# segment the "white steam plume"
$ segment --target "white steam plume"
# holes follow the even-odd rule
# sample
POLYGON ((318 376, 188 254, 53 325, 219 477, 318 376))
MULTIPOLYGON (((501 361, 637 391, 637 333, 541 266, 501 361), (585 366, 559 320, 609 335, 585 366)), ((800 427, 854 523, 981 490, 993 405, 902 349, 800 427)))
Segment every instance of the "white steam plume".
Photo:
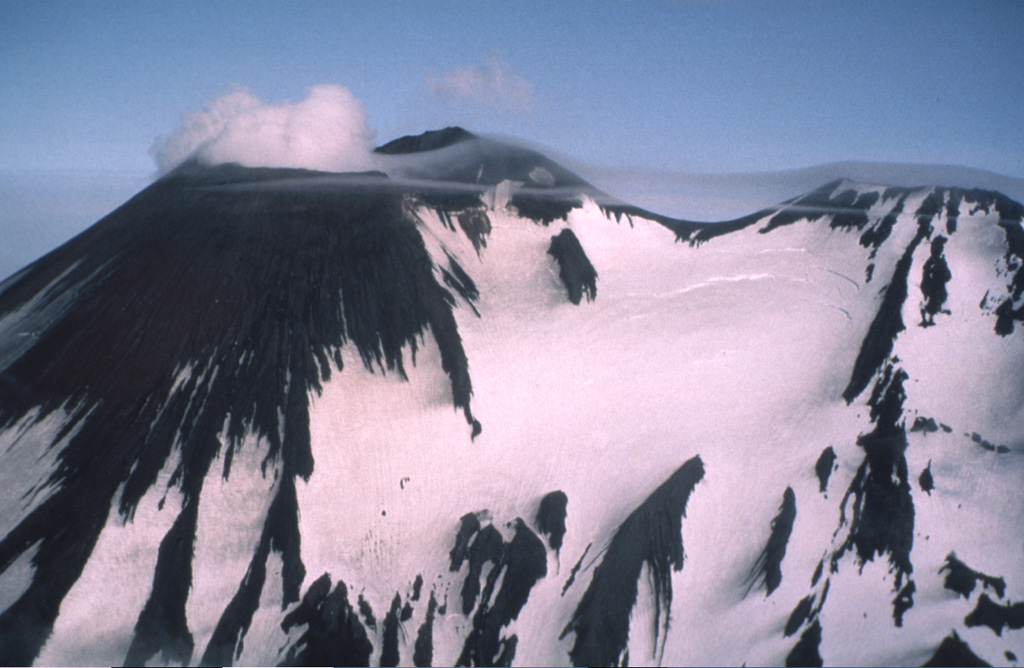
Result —
POLYGON ((327 171, 357 171, 373 168, 374 131, 369 127, 363 105, 345 87, 334 85, 319 85, 308 88, 306 99, 296 102, 266 103, 245 87, 235 87, 200 110, 185 117, 182 125, 173 135, 158 137, 150 151, 163 174, 192 156, 210 164, 236 162, 246 166, 306 168, 327 171))

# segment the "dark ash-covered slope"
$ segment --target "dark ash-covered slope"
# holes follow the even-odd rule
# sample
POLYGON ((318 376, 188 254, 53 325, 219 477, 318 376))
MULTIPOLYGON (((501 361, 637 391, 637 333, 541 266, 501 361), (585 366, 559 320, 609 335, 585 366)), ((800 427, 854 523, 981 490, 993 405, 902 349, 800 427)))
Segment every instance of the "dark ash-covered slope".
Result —
POLYGON ((638 584, 644 564, 649 568, 655 599, 655 627, 653 631, 663 644, 669 629, 673 594, 672 571, 681 571, 685 562, 681 525, 690 495, 705 473, 704 464, 698 456, 685 463, 648 497, 617 529, 591 582, 561 636, 575 634, 575 639, 570 654, 573 665, 621 665, 628 662, 629 620, 638 597, 638 584))
POLYGON ((460 127, 451 126, 440 130, 428 131, 416 136, 409 135, 398 138, 376 148, 375 152, 387 155, 398 155, 431 151, 443 148, 465 141, 478 138, 474 134, 460 127))
POLYGON ((450 382, 452 403, 464 413, 474 435, 481 430, 470 409, 472 389, 467 360, 452 312, 456 300, 437 278, 413 218, 403 209, 403 194, 377 186, 383 175, 325 175, 296 170, 244 169, 229 165, 207 168, 190 163, 157 182, 96 225, 19 274, 0 295, 0 318, 17 312, 43 291, 45 303, 58 304, 32 334, 34 341, 1 369, 0 427, 8 428, 25 419, 37 423, 59 409, 69 414, 56 441, 68 437, 46 484, 54 490, 0 540, 0 571, 34 545, 36 573, 28 590, 0 616, 0 655, 10 663, 30 664, 47 638, 63 598, 82 571, 116 497, 119 512, 127 518, 170 460, 174 467, 171 483, 183 491, 182 509, 161 547, 150 600, 139 619, 130 659, 145 662, 159 646, 176 648, 167 657, 188 661, 193 641, 184 623, 198 496, 214 458, 223 457, 223 475, 229 478, 234 450, 250 432, 270 444, 264 467, 277 471, 279 482, 250 572, 221 622, 212 644, 225 643, 225 655, 207 648, 209 660, 224 663, 258 605, 268 551, 279 552, 284 563, 284 601, 298 601, 303 574, 293 480, 312 474, 307 397, 342 368, 340 348, 353 343, 367 369, 404 375, 406 347, 414 358, 423 336, 434 337, 450 382))
POLYGON ((479 195, 503 183, 508 183, 511 191, 511 203, 520 216, 547 224, 567 217, 569 211, 582 205, 584 196, 603 201, 607 196, 579 176, 537 151, 508 141, 475 135, 459 127, 450 127, 445 129, 397 139, 376 149, 387 172, 396 178, 412 180, 422 187, 440 183, 445 190, 479 195))
POLYGON ((380 154, 390 156, 406 156, 405 161, 398 157, 392 162, 385 163, 393 175, 402 177, 483 186, 492 186, 506 180, 519 182, 530 188, 543 189, 568 189, 597 191, 583 179, 537 151, 505 141, 476 135, 458 127, 451 127, 441 130, 429 131, 417 136, 406 136, 392 141, 375 149, 380 154))

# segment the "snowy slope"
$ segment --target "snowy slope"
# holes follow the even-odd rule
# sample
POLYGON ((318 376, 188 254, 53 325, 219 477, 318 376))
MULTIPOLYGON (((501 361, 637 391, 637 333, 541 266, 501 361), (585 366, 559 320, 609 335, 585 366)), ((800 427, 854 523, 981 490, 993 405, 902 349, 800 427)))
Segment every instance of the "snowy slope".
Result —
POLYGON ((519 149, 509 156, 461 137, 453 147, 413 141, 415 183, 387 177, 185 164, 84 233, 0 286, 0 663, 408 664, 855 664, 920 665, 928 661, 1015 663, 1024 652, 1023 522, 1022 206, 994 192, 948 188, 893 188, 836 181, 795 200, 726 224, 670 220, 611 200, 570 174, 519 149), (446 160, 463 183, 429 182, 422 166, 446 160))

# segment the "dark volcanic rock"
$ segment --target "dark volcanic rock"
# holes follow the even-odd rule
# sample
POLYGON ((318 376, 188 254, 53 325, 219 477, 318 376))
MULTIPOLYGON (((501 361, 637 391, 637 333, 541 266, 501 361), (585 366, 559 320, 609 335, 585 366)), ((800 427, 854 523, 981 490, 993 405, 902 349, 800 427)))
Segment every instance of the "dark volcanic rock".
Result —
POLYGON ((455 539, 455 543, 449 554, 450 564, 450 571, 455 572, 459 570, 462 564, 469 556, 469 546, 476 533, 480 531, 481 525, 479 518, 475 513, 468 513, 460 519, 460 527, 455 539))
POLYGON ((588 543, 582 554, 570 571, 570 575, 563 586, 561 594, 564 596, 568 589, 574 584, 576 576, 583 564, 583 562, 592 546, 592 543, 588 543))
POLYGON ((434 619, 438 609, 437 602, 433 591, 431 591, 425 620, 418 630, 414 646, 413 663, 416 667, 431 666, 433 659, 433 629, 434 619))
POLYGON ((688 461, 648 497, 619 527, 569 623, 562 632, 561 638, 572 632, 576 636, 570 655, 573 665, 618 665, 627 647, 630 616, 638 595, 638 582, 644 562, 649 566, 655 592, 656 622, 664 627, 653 631, 656 635, 667 631, 668 617, 672 599, 671 570, 680 571, 683 566, 684 553, 681 531, 681 523, 691 491, 704 475, 704 464, 698 456, 688 461))
POLYGON ((449 264, 449 269, 441 268, 443 279, 445 283, 459 294, 466 302, 479 318, 479 312, 476 308, 475 304, 479 299, 479 292, 475 283, 458 262, 450 256, 448 256, 449 264))
POLYGON ((370 605, 365 599, 362 594, 360 594, 357 603, 359 612, 362 616, 366 623, 367 628, 373 631, 376 631, 376 618, 370 605))
POLYGON ((830 228, 847 230, 854 229, 861 230, 868 224, 869 220, 867 212, 880 199, 880 194, 876 191, 870 191, 859 194, 852 190, 848 190, 831 200, 838 205, 830 224, 830 228))
POLYGON ((982 667, 991 665, 976 655, 967 644, 962 641, 954 631, 950 636, 945 637, 934 654, 923 666, 928 667, 950 667, 959 666, 982 667))
POLYGON ((908 293, 908 278, 915 249, 927 236, 930 229, 930 219, 920 219, 917 233, 904 251, 894 270, 892 280, 885 290, 882 302, 863 341, 854 365, 849 383, 843 393, 843 397, 849 405, 865 389, 892 351, 897 335, 905 329, 902 314, 902 308, 908 293))
POLYGON ((935 488, 933 475, 930 468, 931 462, 929 459, 928 464, 919 477, 919 484, 921 489, 930 495, 930 492, 935 488))
POLYGON ((1000 336, 1007 336, 1013 332, 1016 323, 1024 322, 1024 304, 1021 299, 1024 295, 1024 226, 1024 206, 998 193, 983 191, 978 195, 979 207, 983 203, 993 206, 1000 216, 999 225, 1004 231, 1007 250, 1005 254, 1005 262, 1008 270, 1013 272, 1008 294, 996 309, 997 321, 994 329, 1000 336))
POLYGON ((487 246, 487 238, 492 230, 492 225, 481 199, 479 192, 457 189, 431 188, 415 194, 415 201, 421 205, 431 209, 436 213, 443 224, 451 231, 456 231, 456 224, 470 240, 478 254, 487 246))
MULTIPOLYGON (((514 634, 508 637, 501 637, 501 630, 518 617, 533 587, 547 572, 547 552, 541 539, 528 528, 521 518, 511 525, 515 534, 507 544, 498 530, 491 524, 483 526, 476 514, 466 514, 461 520, 461 526, 450 554, 450 572, 458 572, 464 563, 470 564, 461 589, 462 611, 467 616, 475 610, 472 628, 465 641, 458 665, 508 665, 513 660, 518 639, 514 634), (489 563, 492 567, 484 577, 484 566, 489 563)), ((426 641, 417 639, 417 652, 426 657, 426 641)))
POLYGON ((972 569, 956 557, 955 553, 951 553, 946 557, 946 561, 939 573, 946 572, 944 583, 945 588, 958 594, 967 600, 980 579, 983 588, 991 588, 1001 599, 1005 594, 1006 584, 1004 578, 990 576, 979 572, 972 569))
POLYGON ((947 239, 940 235, 932 240, 930 256, 924 265, 920 287, 923 297, 920 309, 922 317, 921 325, 926 327, 934 324, 934 316, 940 313, 950 314, 943 307, 948 296, 946 285, 953 276, 944 257, 944 249, 947 239))
POLYGON ((688 242, 690 246, 698 246, 710 240, 748 227, 774 213, 775 209, 766 209, 734 220, 712 223, 698 222, 676 219, 654 213, 632 205, 606 202, 600 205, 602 212, 609 217, 614 216, 618 223, 624 215, 628 219, 634 216, 651 220, 660 224, 674 232, 678 242, 688 242))
MULTIPOLYGON (((914 571, 910 556, 913 545, 915 513, 905 454, 907 440, 902 418, 905 395, 903 384, 907 377, 905 372, 887 365, 872 393, 869 403, 875 428, 870 432, 859 437, 858 444, 866 454, 841 503, 841 526, 846 523, 848 503, 852 500, 852 516, 848 535, 832 556, 833 572, 838 568, 838 562, 847 551, 854 550, 862 566, 876 556, 887 555, 891 569, 895 576, 894 593, 904 587, 903 582, 914 571)), ((894 603, 894 613, 898 622, 903 612, 896 615, 896 609, 906 610, 912 600, 907 596, 899 596, 894 603)))
POLYGON ((916 591, 916 584, 912 581, 907 581, 906 585, 897 594, 893 601, 893 617, 896 627, 903 627, 903 619, 905 612, 912 608, 914 604, 913 596, 916 591))
POLYGON ((918 416, 915 420, 910 430, 911 433, 918 432, 922 432, 926 434, 938 432, 939 428, 934 418, 926 418, 922 416, 918 416))
POLYGON ((542 498, 536 517, 537 527, 541 534, 548 536, 548 540, 552 549, 557 551, 561 548, 566 529, 565 520, 566 522, 568 498, 566 494, 560 490, 549 493, 542 498))
POLYGON ((287 666, 320 665, 349 666, 368 665, 373 648, 357 615, 349 603, 345 584, 339 581, 331 592, 330 577, 325 573, 310 586, 300 604, 285 617, 280 626, 284 632, 305 626, 305 630, 294 644, 281 664, 287 666))
POLYGON ((468 616, 476 605, 481 589, 480 579, 485 566, 488 562, 492 564, 491 574, 495 574, 504 556, 505 544, 500 532, 493 526, 489 524, 481 529, 476 535, 469 547, 468 555, 469 571, 463 583, 461 593, 463 606, 461 611, 468 616))
MULTIPOLYGON (((861 236, 859 242, 864 248, 873 248, 872 257, 874 257, 874 253, 889 237, 893 228, 903 210, 909 192, 902 190, 898 196, 898 201, 884 218, 876 225, 868 228, 861 236)), ((883 195, 883 199, 890 199, 885 195, 889 195, 891 191, 887 190, 883 195)))
POLYGON ((833 448, 829 445, 821 454, 815 465, 815 471, 819 481, 820 492, 824 494, 827 490, 827 485, 837 457, 833 448))
POLYGON ((398 646, 400 622, 399 618, 401 606, 400 596, 396 592, 389 611, 385 616, 382 625, 382 646, 378 664, 383 667, 392 667, 397 666, 400 658, 398 646))
POLYGON ((784 637, 792 636, 803 624, 810 617, 814 602, 814 596, 810 595, 800 600, 791 613, 784 628, 784 637))
POLYGON ((766 546, 759 556, 747 579, 749 583, 746 594, 760 582, 765 586, 766 596, 770 596, 782 581, 781 565, 786 553, 786 549, 796 516, 796 506, 795 495, 791 487, 787 487, 783 495, 783 499, 777 515, 771 520, 771 531, 766 546))
POLYGON ((583 203, 578 198, 572 197, 568 198, 552 195, 536 189, 520 189, 510 199, 510 205, 515 208, 519 216, 529 219, 546 226, 558 219, 567 220, 569 212, 573 209, 578 207, 583 203))
POLYGON ((467 140, 476 138, 476 136, 460 127, 452 126, 440 130, 428 131, 416 136, 409 135, 398 138, 374 149, 378 153, 391 155, 413 153, 435 150, 449 146, 467 140))
POLYGON ((783 226, 790 225, 802 219, 812 222, 832 213, 839 213, 848 209, 852 206, 856 198, 856 192, 851 190, 844 191, 834 199, 830 196, 842 183, 841 179, 824 185, 810 193, 792 200, 787 206, 781 207, 760 232, 766 233, 783 226))
POLYGON ((515 634, 503 639, 501 632, 511 621, 516 619, 525 604, 534 585, 547 574, 547 552, 542 542, 526 525, 520 518, 513 523, 515 533, 511 541, 504 545, 501 556, 488 576, 479 607, 473 619, 473 629, 467 637, 458 665, 499 666, 509 666, 514 658, 518 639, 515 634), (494 592, 500 577, 502 585, 494 592))
POLYGON ((573 191, 576 200, 581 193, 600 198, 603 194, 582 178, 537 151, 505 141, 473 135, 460 128, 449 128, 413 137, 404 137, 379 148, 377 152, 394 156, 387 161, 394 163, 389 169, 398 176, 439 184, 455 184, 472 189, 478 194, 485 188, 506 181, 524 185, 528 191, 561 191, 563 195, 573 191), (410 159, 403 159, 402 154, 419 153, 410 159))
POLYGON ((805 630, 797 643, 786 657, 785 665, 797 667, 808 666, 816 667, 824 665, 819 650, 822 634, 822 628, 817 618, 805 630))
POLYGON ((1001 635, 1003 628, 1007 627, 1012 630, 1018 630, 1024 628, 1024 603, 1008 603, 1001 605, 994 602, 988 595, 982 593, 975 608, 964 620, 967 627, 986 626, 992 629, 997 635, 1001 635))
POLYGON ((571 229, 565 228, 557 235, 552 237, 548 253, 553 256, 559 264, 560 270, 560 277, 567 290, 570 301, 578 306, 585 294, 588 301, 596 300, 596 287, 597 273, 583 249, 578 239, 571 229))

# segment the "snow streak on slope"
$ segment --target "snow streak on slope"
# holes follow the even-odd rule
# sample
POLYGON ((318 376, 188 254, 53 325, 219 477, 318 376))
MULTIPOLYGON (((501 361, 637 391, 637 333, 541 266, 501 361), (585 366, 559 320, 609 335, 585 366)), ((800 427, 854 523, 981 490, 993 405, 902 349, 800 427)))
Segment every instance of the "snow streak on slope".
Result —
POLYGON ((37 342, 17 350, 0 377, 0 457, 25 480, 2 500, 9 524, 0 540, 0 657, 7 663, 95 662, 460 664, 667 663, 923 663, 955 639, 991 662, 1024 652, 1015 608, 1024 596, 1018 540, 1022 506, 1021 312, 1024 281, 1021 206, 995 193, 949 189, 892 189, 839 182, 746 218, 715 225, 667 219, 603 199, 583 186, 566 198, 560 171, 524 152, 496 160, 461 140, 399 150, 464 152, 450 173, 480 179, 473 187, 394 183, 381 176, 185 165, 10 282, 0 294, 0 328, 39 330, 37 342), (90 635, 87 622, 109 607, 102 631, 90 635), (131 597, 108 582, 122 574, 131 597))

